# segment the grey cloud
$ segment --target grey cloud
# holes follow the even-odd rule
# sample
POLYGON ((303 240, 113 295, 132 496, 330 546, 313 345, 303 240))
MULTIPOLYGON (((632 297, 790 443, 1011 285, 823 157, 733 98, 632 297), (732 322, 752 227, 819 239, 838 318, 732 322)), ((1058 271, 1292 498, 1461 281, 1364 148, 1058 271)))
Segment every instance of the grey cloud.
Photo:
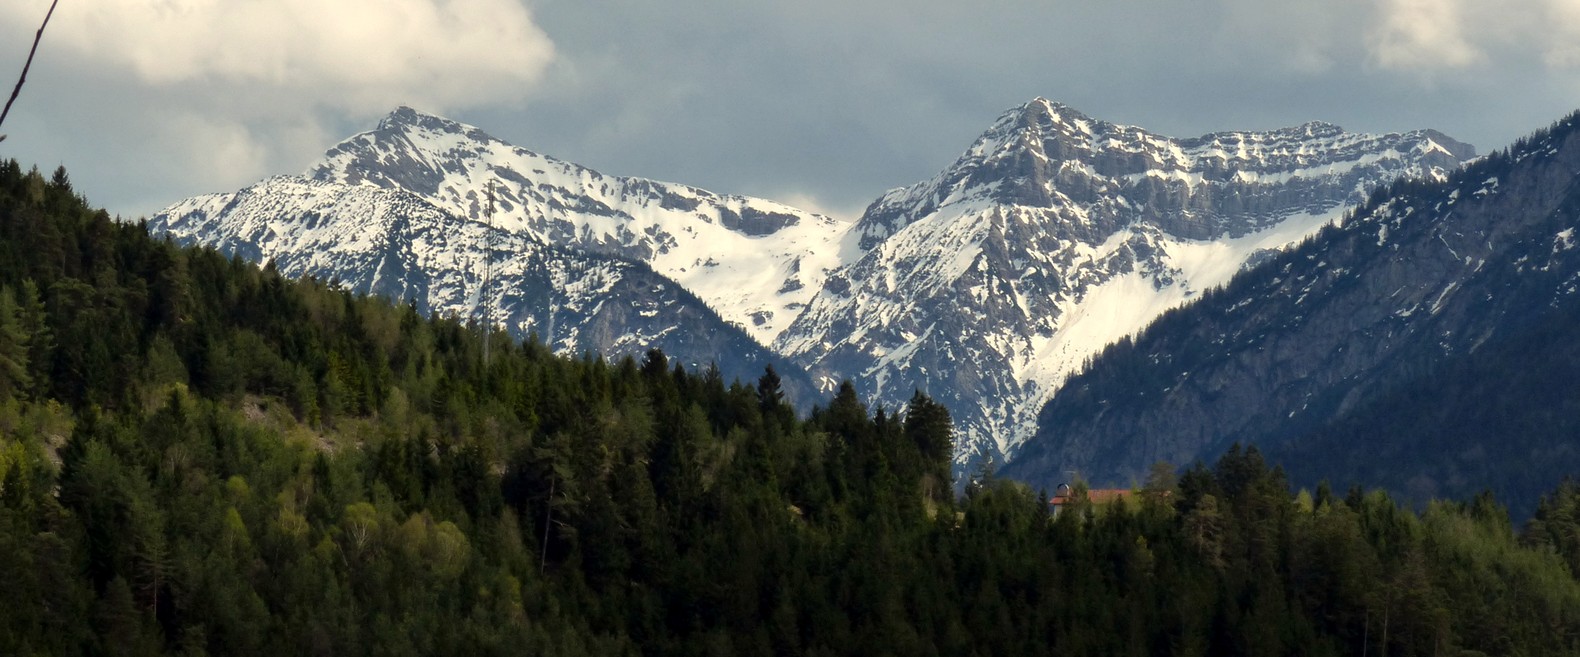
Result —
MULTIPOLYGON (((521 109, 480 111, 467 118, 517 143, 617 173, 664 178, 724 191, 773 196, 807 194, 830 206, 856 210, 885 189, 925 178, 945 166, 1003 110, 1039 95, 1063 101, 1096 116, 1182 136, 1236 128, 1273 128, 1321 118, 1355 130, 1392 132, 1434 126, 1484 149, 1498 147, 1570 111, 1580 75, 1541 65, 1539 48, 1514 45, 1490 25, 1479 25, 1481 65, 1428 72, 1409 68, 1410 58, 1379 67, 1375 47, 1386 5, 1362 0, 1298 3, 1119 0, 1115 2, 846 2, 746 3, 696 1, 660 4, 605 2, 544 2, 537 15, 562 51, 560 76, 578 75, 560 94, 537 98, 521 109)), ((1458 20, 1497 20, 1467 9, 1458 20)), ((1407 43, 1392 50, 1397 58, 1412 53, 1407 43)))
MULTIPOLYGON (((531 4, 532 21, 553 41, 556 57, 536 82, 504 80, 497 96, 433 108, 520 145, 616 174, 645 176, 734 193, 805 199, 852 216, 885 189, 927 178, 951 162, 1001 111, 1037 96, 1050 97, 1098 117, 1184 137, 1230 128, 1267 129, 1321 118, 1358 131, 1397 131, 1431 126, 1489 151, 1574 110, 1580 79, 1571 30, 1529 16, 1563 15, 1574 0, 1519 0, 1501 12, 1488 12, 1469 0, 1446 0, 1458 10, 1459 39, 1478 56, 1455 63, 1420 57, 1390 40, 1381 17, 1399 7, 1430 12, 1412 0, 1336 0, 1309 2, 1133 0, 984 2, 803 0, 798 2, 545 0, 531 4), (1383 65, 1378 44, 1396 48, 1390 65, 1383 65)), ((58 102, 34 97, 34 121, 48 133, 22 147, 7 141, 0 157, 20 153, 43 163, 104 159, 113 164, 87 173, 105 204, 131 204, 190 195, 206 173, 113 171, 128 161, 176 161, 199 148, 156 109, 197 101, 201 84, 174 90, 92 79, 123 98, 75 90, 58 102), (55 114, 74 116, 85 135, 72 132, 55 114), (133 139, 117 130, 161 136, 133 139)), ((325 99, 305 96, 241 123, 250 139, 267 145, 266 173, 293 172, 334 140, 366 127, 388 107, 325 113, 325 99), (305 127, 296 117, 304 113, 322 118, 305 127)), ((387 94, 422 105, 423 89, 387 94)), ((212 140, 235 136, 216 127, 198 128, 212 140)), ((1440 43, 1429 30, 1418 35, 1427 52, 1440 43)), ((223 117, 237 111, 207 100, 223 117)))

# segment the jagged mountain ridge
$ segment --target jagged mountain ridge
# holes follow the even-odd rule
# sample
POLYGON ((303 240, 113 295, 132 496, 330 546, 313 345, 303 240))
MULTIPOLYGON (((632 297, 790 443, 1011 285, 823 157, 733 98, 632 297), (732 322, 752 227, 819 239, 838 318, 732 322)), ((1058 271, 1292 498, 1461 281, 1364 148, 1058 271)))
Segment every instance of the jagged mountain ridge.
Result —
POLYGON ((1473 155, 1473 149, 1433 131, 1383 135, 1351 134, 1323 122, 1267 132, 1219 133, 1193 139, 1175 139, 1092 119, 1064 106, 1040 98, 1006 113, 950 167, 931 180, 889 192, 870 206, 853 230, 864 255, 832 275, 819 295, 773 346, 802 363, 821 382, 851 377, 881 403, 894 407, 919 388, 947 403, 960 427, 960 465, 985 457, 1001 460, 1031 434, 1037 410, 1083 362, 1111 342, 1141 329, 1157 315, 1223 283, 1252 259, 1308 236, 1362 200, 1367 189, 1401 176, 1441 177, 1473 155))
POLYGON ((336 279, 353 291, 413 302, 426 312, 480 320, 486 306, 493 322, 518 337, 536 334, 558 352, 640 357, 655 346, 695 371, 716 362, 726 379, 755 380, 767 363, 779 368, 788 396, 809 404, 816 390, 798 368, 761 347, 748 334, 726 323, 690 292, 639 263, 546 245, 532 236, 460 218, 407 191, 281 175, 234 193, 203 196, 185 200, 150 219, 150 229, 185 243, 202 243, 256 262, 272 262, 286 275, 336 279), (493 254, 488 273, 483 264, 485 246, 493 254))
MULTIPOLYGON (((1351 134, 1321 122, 1270 132, 1222 133, 1184 141, 1091 119, 1065 106, 1039 99, 1006 113, 952 166, 931 180, 883 194, 855 224, 844 224, 768 201, 720 195, 680 185, 611 176, 505 144, 476 128, 405 108, 396 109, 375 128, 336 145, 297 182, 404 193, 481 230, 491 182, 495 184, 495 228, 585 258, 621 258, 640 263, 677 283, 782 356, 815 373, 824 392, 848 377, 875 403, 899 409, 917 388, 947 404, 959 428, 959 464, 1008 455, 1031 432, 1035 412, 1068 374, 1101 348, 1225 280, 1247 262, 1310 234, 1360 200, 1364 189, 1402 175, 1440 176, 1470 154, 1470 148, 1432 131, 1377 136, 1351 134)), ((251 212, 255 223, 277 216, 324 217, 346 213, 346 231, 356 232, 354 213, 298 207, 287 201, 236 208, 213 201, 183 235, 191 241, 245 245, 219 227, 251 212)), ((333 250, 333 241, 297 240, 288 247, 317 272, 373 287, 371 256, 326 262, 309 253, 333 250)), ((458 241, 448 257, 408 248, 402 261, 414 281, 433 279, 435 267, 455 269, 450 278, 474 276, 481 258, 465 258, 458 241)), ((451 295, 430 306, 441 312, 476 313, 477 298, 451 295)), ((513 331, 547 333, 547 318, 527 313, 513 331)), ((166 229, 188 210, 179 205, 155 218, 155 229, 166 229)), ((656 325, 634 332, 624 344, 665 331, 656 325)), ((610 333, 605 349, 622 339, 610 333)))
POLYGON ((1504 500, 1553 483, 1580 467, 1580 452, 1571 446, 1579 397, 1580 353, 1571 347, 1574 322, 1580 314, 1580 251, 1573 248, 1580 217, 1580 122, 1572 116, 1505 152, 1484 158, 1440 183, 1395 184, 1342 225, 1238 278, 1230 287, 1162 319, 1134 342, 1126 341, 1107 352, 1043 409, 1039 432, 1003 472, 1036 485, 1053 486, 1073 469, 1097 484, 1129 484, 1157 459, 1179 464, 1212 457, 1237 440, 1286 458, 1307 484, 1323 478, 1390 487, 1418 500, 1494 488, 1504 500))
POLYGON ((401 106, 381 121, 375 130, 356 135, 331 148, 306 176, 319 180, 408 191, 466 220, 485 221, 489 184, 495 189, 494 225, 564 248, 611 255, 645 264, 699 296, 726 319, 741 325, 762 344, 770 344, 821 287, 825 274, 855 254, 847 223, 761 199, 717 194, 685 185, 613 176, 507 144, 477 128, 401 106))

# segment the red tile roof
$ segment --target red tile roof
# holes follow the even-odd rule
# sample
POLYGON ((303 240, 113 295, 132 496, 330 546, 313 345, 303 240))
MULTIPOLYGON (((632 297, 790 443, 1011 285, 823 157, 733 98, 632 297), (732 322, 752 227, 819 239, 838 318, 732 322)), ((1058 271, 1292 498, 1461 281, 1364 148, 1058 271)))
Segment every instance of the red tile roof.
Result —
MULTIPOLYGON (((1129 497, 1137 493, 1129 489, 1093 489, 1086 492, 1087 497, 1093 504, 1104 505, 1109 504, 1117 500, 1129 497)), ((1065 495, 1050 498, 1050 504, 1054 506, 1061 506, 1069 503, 1071 496, 1065 495)))

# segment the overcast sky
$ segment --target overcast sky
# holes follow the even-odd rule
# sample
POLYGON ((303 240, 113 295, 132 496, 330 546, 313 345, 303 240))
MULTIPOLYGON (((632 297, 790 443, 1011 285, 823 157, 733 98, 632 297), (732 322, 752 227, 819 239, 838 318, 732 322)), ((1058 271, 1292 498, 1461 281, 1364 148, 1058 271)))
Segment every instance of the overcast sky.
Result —
MULTIPOLYGON (((927 178, 945 167, 1004 110, 1042 95, 1097 117, 1184 138, 1220 130, 1277 128, 1320 118, 1359 132, 1436 128, 1487 152, 1580 108, 1580 0, 922 0, 60 0, 25 88, 1 131, 0 155, 48 170, 66 164, 79 191, 117 215, 145 215, 188 195, 237 189, 269 175, 301 172, 330 146, 404 104, 472 123, 511 143, 610 173, 687 183, 719 192, 762 195, 852 219, 883 190, 927 178)), ((0 1, 0 85, 9 90, 50 0, 0 1)))

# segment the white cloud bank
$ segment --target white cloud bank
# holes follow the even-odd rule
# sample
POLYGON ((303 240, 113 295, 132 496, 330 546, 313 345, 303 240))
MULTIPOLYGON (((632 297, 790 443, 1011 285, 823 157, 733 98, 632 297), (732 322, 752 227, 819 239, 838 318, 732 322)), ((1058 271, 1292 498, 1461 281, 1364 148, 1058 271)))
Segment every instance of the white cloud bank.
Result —
POLYGON ((1372 30, 1369 46, 1374 62, 1382 68, 1396 70, 1449 69, 1461 68, 1480 62, 1485 56, 1480 47, 1471 43, 1465 21, 1467 14, 1461 7, 1462 2, 1441 0, 1385 0, 1380 9, 1376 28, 1372 30))
POLYGON ((1546 10, 1541 17, 1557 34, 1553 42, 1547 45, 1543 59, 1546 65, 1554 69, 1580 70, 1580 0, 1548 0, 1546 10))
MULTIPOLYGON (((352 123, 360 125, 403 103, 442 113, 482 106, 517 104, 527 97, 555 56, 555 46, 520 0, 98 0, 61 2, 46 31, 37 64, 17 108, 56 135, 72 131, 93 133, 104 158, 147 187, 167 188, 178 179, 198 192, 237 187, 267 175, 298 167, 352 123)), ((20 64, 49 0, 8 0, 0 8, 0 62, 20 64)), ((150 199, 129 210, 146 212, 177 198, 150 199)), ((86 145, 56 144, 71 152, 86 145)))
MULTIPOLYGON (((441 107, 514 100, 537 79, 554 55, 553 45, 517 0, 101 0, 94 2, 70 2, 60 8, 51 31, 52 47, 70 50, 73 57, 98 66, 122 70, 154 86, 201 84, 236 90, 255 89, 259 95, 286 94, 355 114, 411 97, 441 107)), ((12 3, 3 12, 10 21, 33 17, 18 6, 43 3, 12 3)))
POLYGON ((1580 69, 1580 0, 1504 0, 1496 3, 1482 0, 1375 0, 1366 45, 1372 64, 1386 70, 1409 73, 1441 73, 1478 68, 1498 68, 1525 65, 1561 71, 1580 69))

